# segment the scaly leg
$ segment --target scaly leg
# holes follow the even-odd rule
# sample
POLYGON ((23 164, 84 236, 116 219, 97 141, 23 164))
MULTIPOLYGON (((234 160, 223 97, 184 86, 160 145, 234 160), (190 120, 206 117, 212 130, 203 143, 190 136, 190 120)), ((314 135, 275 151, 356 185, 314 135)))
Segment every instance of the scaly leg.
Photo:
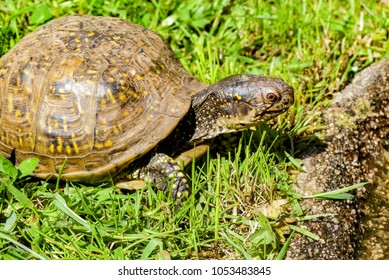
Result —
POLYGON ((146 184, 145 182, 156 184, 157 188, 165 191, 169 191, 168 189, 169 183, 167 179, 173 179, 172 192, 172 196, 175 200, 185 195, 189 195, 189 188, 187 179, 180 166, 170 157, 165 154, 157 153, 151 159, 147 166, 140 169, 135 172, 130 176, 129 180, 122 180, 117 182, 116 185, 117 187, 125 189, 138 189, 143 188, 146 184))

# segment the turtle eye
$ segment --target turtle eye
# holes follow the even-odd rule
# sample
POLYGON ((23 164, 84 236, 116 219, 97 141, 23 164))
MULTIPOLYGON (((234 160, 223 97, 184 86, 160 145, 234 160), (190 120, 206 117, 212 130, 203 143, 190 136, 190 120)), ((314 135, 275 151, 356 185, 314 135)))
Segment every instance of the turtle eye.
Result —
POLYGON ((266 98, 268 101, 273 103, 279 101, 280 97, 279 95, 273 92, 269 93, 266 96, 266 98))

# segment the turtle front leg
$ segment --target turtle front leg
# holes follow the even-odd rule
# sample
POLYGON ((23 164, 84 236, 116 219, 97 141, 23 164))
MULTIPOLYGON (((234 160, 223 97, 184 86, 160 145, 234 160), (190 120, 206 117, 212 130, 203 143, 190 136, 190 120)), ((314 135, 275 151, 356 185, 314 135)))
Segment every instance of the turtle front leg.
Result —
POLYGON ((165 191, 169 191, 168 187, 169 185, 169 179, 173 179, 172 192, 172 196, 175 200, 185 195, 189 195, 189 188, 187 179, 181 168, 175 160, 165 154, 156 153, 145 167, 139 169, 129 176, 129 180, 120 181, 116 183, 117 187, 125 189, 139 189, 144 187, 146 182, 156 184, 157 188, 165 191))

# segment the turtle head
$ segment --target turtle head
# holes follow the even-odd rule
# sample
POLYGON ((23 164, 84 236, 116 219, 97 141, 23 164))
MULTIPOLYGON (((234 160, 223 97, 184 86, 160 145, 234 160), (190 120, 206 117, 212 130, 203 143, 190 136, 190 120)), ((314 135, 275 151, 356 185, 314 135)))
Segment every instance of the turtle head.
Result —
POLYGON ((192 104, 196 117, 196 132, 193 138, 202 139, 210 139, 220 134, 243 130, 275 117, 280 114, 286 111, 294 102, 293 89, 282 80, 278 78, 266 77, 246 74, 248 75, 234 75, 226 78, 206 88, 195 95, 192 104))

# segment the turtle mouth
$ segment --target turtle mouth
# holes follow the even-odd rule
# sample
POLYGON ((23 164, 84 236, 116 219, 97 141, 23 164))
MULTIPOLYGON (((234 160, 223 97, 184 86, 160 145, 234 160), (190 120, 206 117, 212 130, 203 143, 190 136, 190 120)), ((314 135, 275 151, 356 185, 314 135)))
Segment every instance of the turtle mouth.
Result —
POLYGON ((254 119, 268 118, 270 116, 276 116, 283 113, 287 111, 288 108, 281 108, 283 109, 273 110, 267 110, 263 112, 257 113, 254 117, 254 119))
POLYGON ((283 109, 273 110, 266 111, 262 114, 265 115, 269 114, 272 115, 277 114, 275 115, 281 114, 287 111, 289 109, 287 108, 281 108, 283 109))
POLYGON ((245 106, 236 107, 236 106, 232 107, 233 115, 240 119, 239 122, 235 122, 231 127, 235 130, 243 130, 252 128, 259 124, 275 117, 287 111, 289 107, 283 106, 279 102, 272 105, 274 106, 269 106, 269 104, 261 104, 260 106, 256 106, 242 100, 240 105, 245 104, 245 106))
POLYGON ((242 129, 248 129, 259 124, 279 115, 287 111, 288 108, 282 108, 282 109, 270 111, 267 111, 255 114, 250 120, 246 121, 241 121, 237 127, 235 128, 242 129))

